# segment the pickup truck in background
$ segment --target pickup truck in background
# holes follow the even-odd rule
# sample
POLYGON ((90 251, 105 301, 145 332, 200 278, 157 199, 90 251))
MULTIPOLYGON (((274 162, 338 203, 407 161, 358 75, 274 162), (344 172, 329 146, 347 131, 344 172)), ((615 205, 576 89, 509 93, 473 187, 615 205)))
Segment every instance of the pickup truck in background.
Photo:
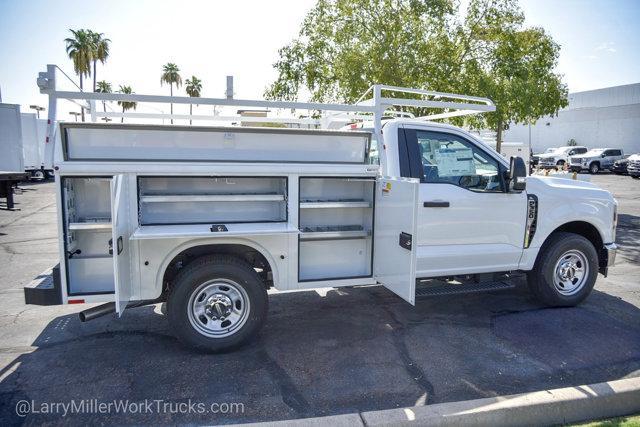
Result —
POLYGON ((628 175, 635 179, 639 179, 640 177, 640 154, 634 154, 629 157, 628 156, 627 171, 628 175))
POLYGON ((554 169, 558 167, 562 167, 569 162, 570 157, 586 153, 588 149, 582 146, 566 146, 557 148, 550 152, 538 155, 538 167, 545 169, 554 169))
POLYGON ((514 288, 516 276, 525 276, 532 294, 545 306, 574 306, 589 296, 599 273, 606 275, 615 260, 616 202, 610 193, 590 183, 557 178, 528 176, 524 160, 513 156, 509 161, 480 139, 459 128, 429 120, 388 117, 394 106, 441 107, 455 116, 462 111, 485 112, 495 108, 489 99, 396 87, 372 86, 372 98, 355 105, 131 95, 57 92, 52 67, 38 79, 42 92, 56 98, 150 102, 189 102, 212 105, 338 111, 353 114, 355 127, 350 131, 269 128, 61 123, 57 129, 55 156, 60 249, 59 279, 49 286, 25 288, 26 303, 39 304, 105 303, 80 312, 82 321, 152 303, 167 302, 168 323, 178 339, 197 349, 214 352, 229 350, 250 341, 267 321, 268 289, 286 290, 381 285, 408 302, 407 310, 421 297, 514 288), (358 126, 364 115, 373 121, 370 129, 358 126))
POLYGON ((587 170, 592 174, 596 174, 600 171, 605 169, 609 170, 613 168, 614 162, 624 158, 623 150, 611 148, 594 148, 581 155, 572 156, 570 159, 570 169, 575 172, 579 172, 583 170, 587 170))

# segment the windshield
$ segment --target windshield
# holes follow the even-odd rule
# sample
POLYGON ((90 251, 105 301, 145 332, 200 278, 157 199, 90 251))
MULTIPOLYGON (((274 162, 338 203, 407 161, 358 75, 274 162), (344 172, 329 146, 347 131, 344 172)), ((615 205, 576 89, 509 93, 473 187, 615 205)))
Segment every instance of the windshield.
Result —
POLYGON ((584 153, 584 155, 582 156, 589 157, 598 156, 602 154, 604 151, 604 149, 594 149, 584 153))

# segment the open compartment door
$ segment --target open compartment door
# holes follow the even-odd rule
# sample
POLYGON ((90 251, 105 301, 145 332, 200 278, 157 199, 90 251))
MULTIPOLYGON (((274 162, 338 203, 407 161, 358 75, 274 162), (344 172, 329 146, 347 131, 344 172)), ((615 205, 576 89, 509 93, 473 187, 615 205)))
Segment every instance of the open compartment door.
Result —
POLYGON ((376 184, 374 243, 374 277, 381 284, 411 304, 415 305, 416 248, 417 218, 417 206, 419 187, 419 181, 414 179, 380 177, 376 184))
POLYGON ((112 239, 113 264, 114 268, 115 300, 116 311, 120 317, 125 310, 132 293, 132 289, 130 258, 128 197, 128 181, 124 175, 115 175, 111 182, 112 239))

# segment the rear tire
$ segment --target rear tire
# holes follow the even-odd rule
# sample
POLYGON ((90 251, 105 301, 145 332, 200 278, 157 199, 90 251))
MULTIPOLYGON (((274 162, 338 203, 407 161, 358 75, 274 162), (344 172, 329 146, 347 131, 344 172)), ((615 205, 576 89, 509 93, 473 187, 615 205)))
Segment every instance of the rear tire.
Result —
POLYGON ((214 255, 199 258, 189 264, 178 274, 170 291, 167 301, 167 313, 169 322, 174 334, 185 344, 203 352, 222 352, 234 349, 252 340, 264 324, 267 315, 268 301, 266 288, 254 269, 245 261, 235 257, 223 255, 214 255))
POLYGON ((544 304, 550 306, 574 306, 580 303, 589 295, 593 288, 598 274, 598 256, 596 250, 591 242, 582 236, 572 233, 558 232, 551 235, 541 249, 533 270, 528 273, 528 285, 534 297, 544 304))
POLYGON ((589 168, 589 172, 592 174, 597 174, 600 170, 600 165, 596 162, 595 162, 591 164, 589 168))

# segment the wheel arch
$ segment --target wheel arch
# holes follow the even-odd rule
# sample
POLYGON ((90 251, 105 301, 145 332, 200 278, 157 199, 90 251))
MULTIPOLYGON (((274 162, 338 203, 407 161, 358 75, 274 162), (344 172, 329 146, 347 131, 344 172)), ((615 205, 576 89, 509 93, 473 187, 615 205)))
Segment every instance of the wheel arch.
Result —
POLYGON ((546 237, 536 257, 536 263, 545 249, 552 236, 559 232, 566 232, 579 235, 590 241, 593 245, 598 255, 598 260, 601 267, 606 266, 607 260, 607 255, 604 249, 604 242, 602 234, 596 226, 590 222, 579 220, 575 220, 563 224, 557 227, 550 233, 546 237))
POLYGON ((156 276, 156 288, 162 290, 162 294, 165 294, 177 272, 194 260, 202 256, 214 254, 223 254, 236 256, 248 262, 252 267, 262 269, 261 275, 267 287, 279 282, 279 272, 275 260, 265 248, 254 241, 246 239, 230 239, 223 241, 208 239, 206 240, 194 240, 183 243, 172 250, 163 260, 156 276))

